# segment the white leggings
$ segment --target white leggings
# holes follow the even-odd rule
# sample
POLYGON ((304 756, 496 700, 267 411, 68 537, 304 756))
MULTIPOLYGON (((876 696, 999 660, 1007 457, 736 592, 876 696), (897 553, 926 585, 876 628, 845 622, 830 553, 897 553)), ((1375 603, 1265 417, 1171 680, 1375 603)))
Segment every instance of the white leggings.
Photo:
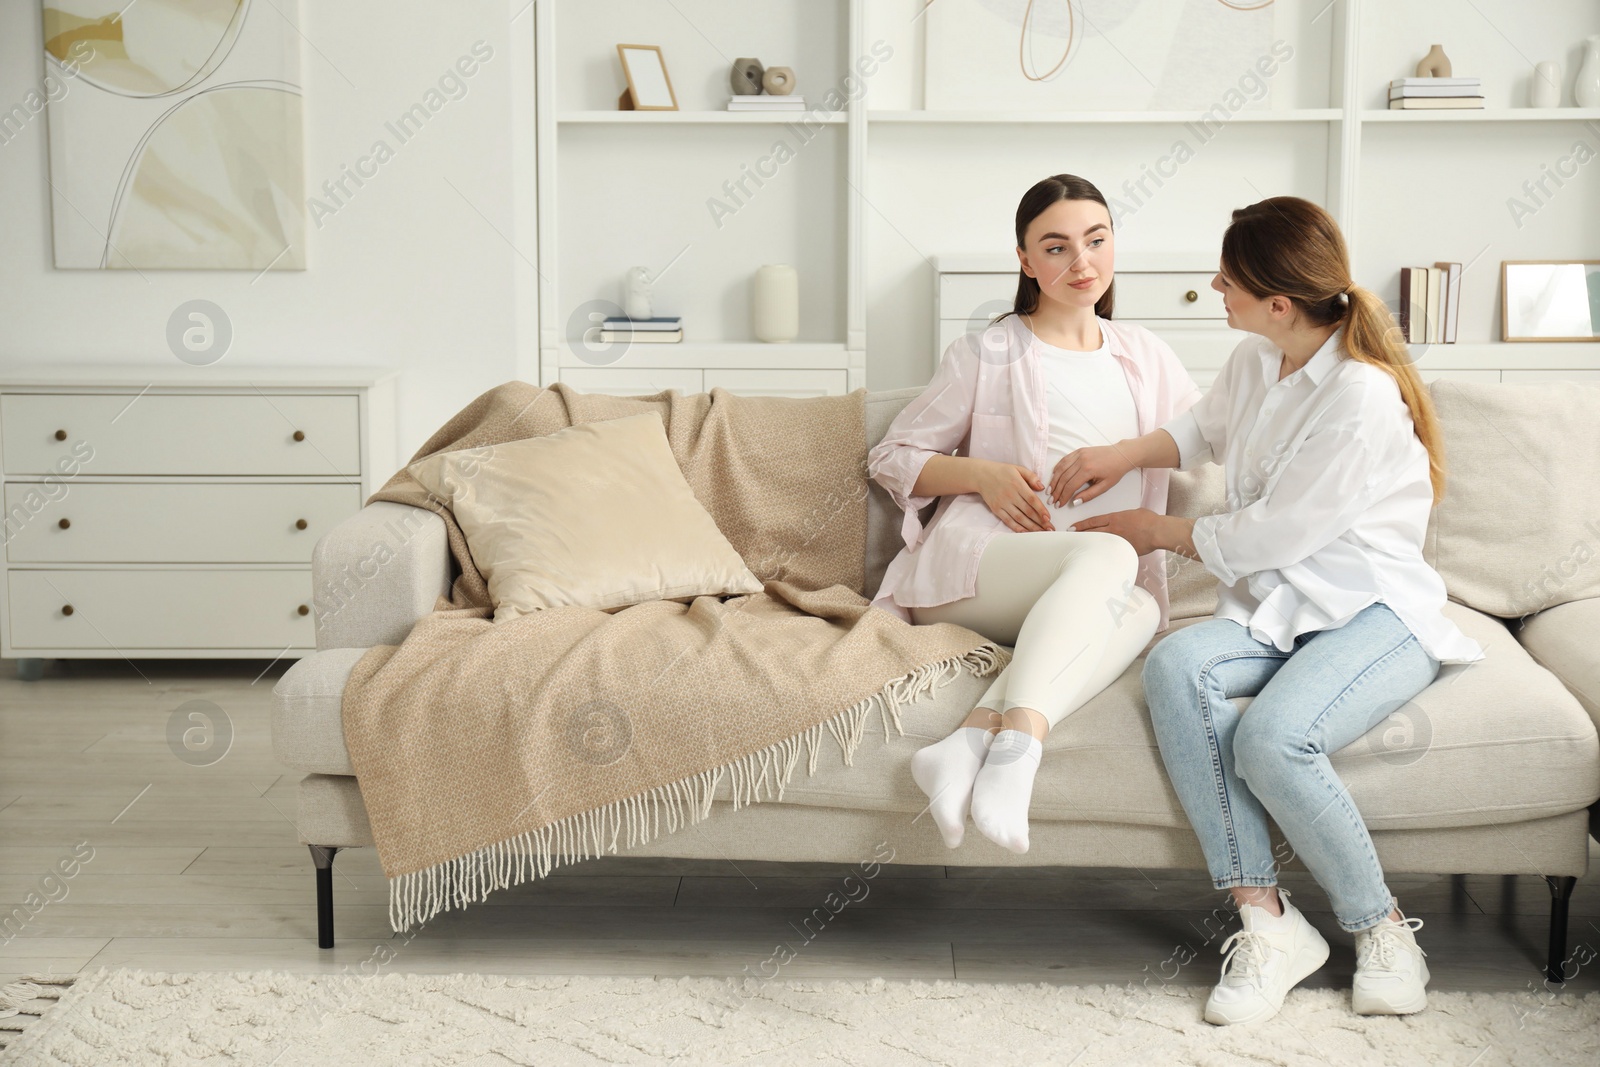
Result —
POLYGON ((987 543, 981 561, 974 595, 942 605, 909 609, 915 624, 948 622, 967 627, 994 641, 1014 647, 1014 657, 975 706, 1000 711, 1022 706, 1040 712, 1052 727, 1117 679, 1138 656, 1156 632, 1160 611, 1152 595, 1134 583, 1139 559, 1128 540, 1105 532, 1002 530, 987 543))

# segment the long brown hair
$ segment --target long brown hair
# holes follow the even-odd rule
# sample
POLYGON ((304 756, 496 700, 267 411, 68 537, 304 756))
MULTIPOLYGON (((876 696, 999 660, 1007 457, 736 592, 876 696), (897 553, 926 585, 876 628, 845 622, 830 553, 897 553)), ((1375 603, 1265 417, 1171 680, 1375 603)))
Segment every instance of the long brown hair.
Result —
MULTIPOLYGON (((1069 174, 1057 174, 1039 181, 1023 195, 1015 215, 1016 242, 1019 249, 1025 249, 1025 234, 1030 223, 1052 205, 1063 200, 1093 200, 1110 210, 1107 201, 1095 185, 1083 178, 1069 174)), ((996 322, 1011 314, 1031 314, 1037 311, 1041 295, 1038 281, 1022 270, 1019 265, 1018 286, 1013 308, 992 320, 996 322)), ((1113 315, 1115 276, 1095 306, 1096 316, 1109 319, 1113 315)))
POLYGON ((1336 222, 1323 208, 1300 197, 1276 196, 1234 211, 1222 241, 1221 266, 1226 278, 1260 300, 1276 294, 1285 296, 1312 326, 1344 325, 1341 349, 1349 357, 1380 368, 1394 379, 1412 418, 1415 433, 1427 451, 1435 504, 1442 498, 1446 479, 1441 432, 1428 391, 1417 373, 1396 322, 1388 306, 1371 291, 1352 282, 1346 244, 1336 222))

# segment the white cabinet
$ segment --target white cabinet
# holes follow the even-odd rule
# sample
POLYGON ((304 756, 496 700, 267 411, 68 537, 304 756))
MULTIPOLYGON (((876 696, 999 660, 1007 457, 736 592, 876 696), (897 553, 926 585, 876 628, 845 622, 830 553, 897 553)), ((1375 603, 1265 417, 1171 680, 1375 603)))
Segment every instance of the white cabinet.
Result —
POLYGON ((560 373, 560 380, 583 392, 630 396, 646 395, 674 388, 685 394, 704 391, 702 370, 696 368, 609 368, 584 367, 580 368, 563 368, 560 373))
POLYGON ((563 363, 558 379, 583 392, 638 396, 674 388, 684 393, 708 392, 718 387, 743 395, 788 396, 798 397, 845 394, 848 390, 847 354, 838 346, 802 344, 716 344, 685 347, 677 344, 634 345, 614 366, 574 366, 563 363))
POLYGON ((395 471, 394 372, 379 368, 214 367, 167 369, 66 366, 0 370, 0 492, 4 505, 4 555, 0 572, 0 656, 22 660, 25 677, 46 657, 296 657, 315 648, 310 555, 319 537, 352 513, 395 471))
POLYGON ((799 397, 833 395, 843 395, 846 391, 847 372, 842 369, 708 369, 704 372, 706 392, 717 386, 741 395, 784 396, 799 397))

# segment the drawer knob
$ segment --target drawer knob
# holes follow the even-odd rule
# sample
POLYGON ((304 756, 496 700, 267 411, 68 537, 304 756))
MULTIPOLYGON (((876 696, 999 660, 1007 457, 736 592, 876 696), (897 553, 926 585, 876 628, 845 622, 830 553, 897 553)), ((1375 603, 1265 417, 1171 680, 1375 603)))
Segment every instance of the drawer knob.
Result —
POLYGON ((58 527, 64 530, 69 528, 71 524, 69 519, 63 516, 58 522, 58 527))
POLYGON ((292 436, 294 441, 299 442, 304 440, 305 436, 304 432, 300 430, 295 430, 292 436))
POLYGON ((305 530, 308 526, 307 520, 301 518, 296 521, 295 525, 298 530, 305 530))
POLYGON ((310 610, 307 604, 300 604, 297 609, 297 613, 302 616, 309 614, 310 610))
POLYGON ((62 614, 66 616, 71 616, 74 612, 73 606, 69 603, 64 605, 61 610, 62 614))
POLYGON ((66 441, 68 434, 64 429, 59 429, 54 433, 54 438, 58 441, 66 441))
POLYGON ((1190 290, 1186 292, 1185 297, 1186 302, 1193 303, 1198 300, 1198 293, 1194 290, 1190 290))

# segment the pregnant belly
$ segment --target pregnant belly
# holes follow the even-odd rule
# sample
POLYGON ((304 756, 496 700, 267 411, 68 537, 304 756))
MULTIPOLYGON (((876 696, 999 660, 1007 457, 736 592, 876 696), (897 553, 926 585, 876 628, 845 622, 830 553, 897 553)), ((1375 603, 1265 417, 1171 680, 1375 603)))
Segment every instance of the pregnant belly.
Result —
POLYGON ((1071 524, 1096 516, 1118 511, 1135 509, 1142 506, 1142 481, 1139 471, 1135 470, 1127 474, 1107 491, 1094 498, 1077 505, 1071 504, 1070 498, 1062 508, 1052 505, 1048 489, 1038 494, 1050 511, 1052 522, 1057 530, 1070 530, 1071 524))

